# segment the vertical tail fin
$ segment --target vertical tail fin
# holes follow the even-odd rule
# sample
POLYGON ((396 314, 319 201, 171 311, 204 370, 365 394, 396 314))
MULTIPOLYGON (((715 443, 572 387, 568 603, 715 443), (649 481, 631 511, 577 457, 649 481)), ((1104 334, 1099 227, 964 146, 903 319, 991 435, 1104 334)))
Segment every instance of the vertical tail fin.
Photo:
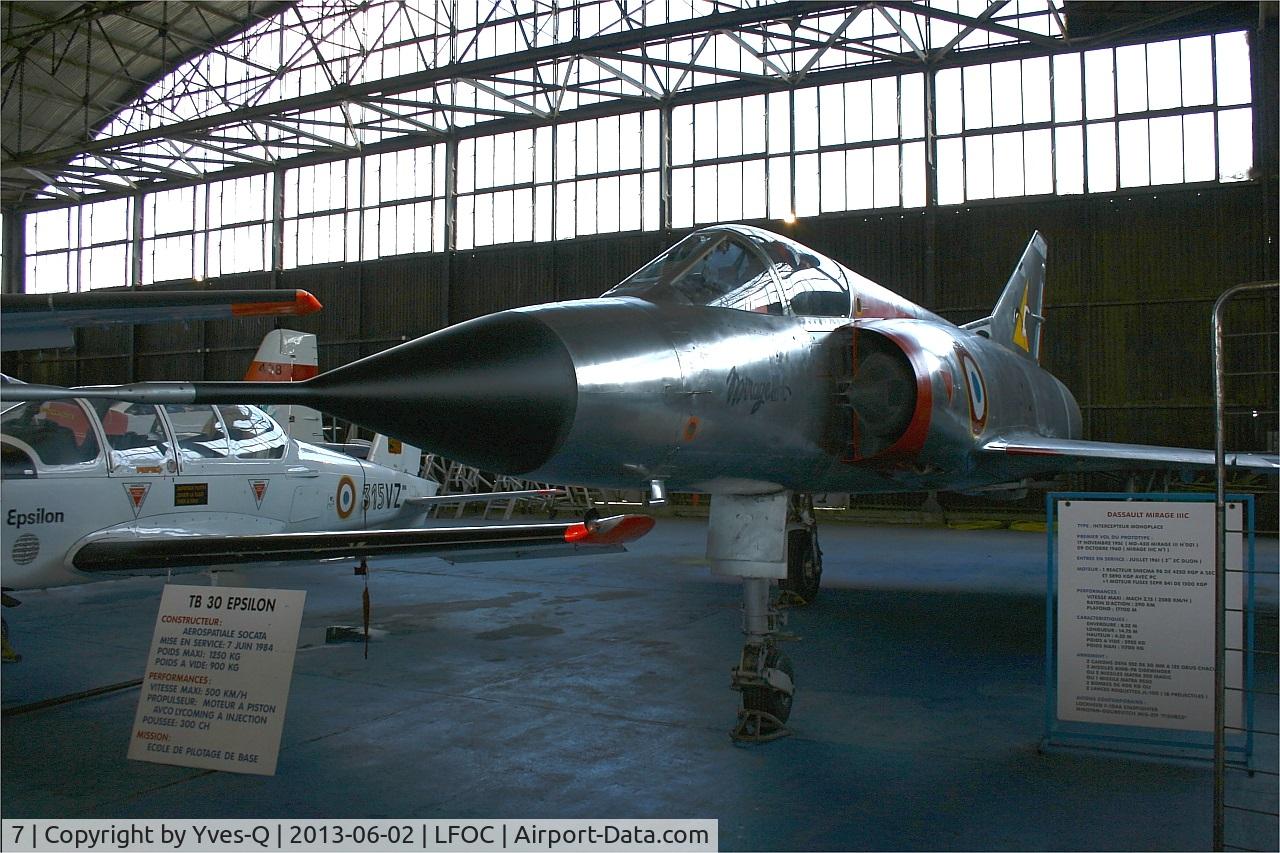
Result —
POLYGON ((1043 321, 1043 297, 1047 251, 1047 243, 1037 230, 1033 235, 989 317, 965 325, 964 328, 986 335, 991 339, 1037 362, 1039 358, 1043 321))
MULTIPOLYGON (((244 377, 245 381, 288 382, 305 380, 318 375, 318 359, 317 340, 315 334, 275 328, 265 335, 254 359, 244 377)), ((278 419, 292 438, 312 443, 324 442, 321 414, 315 410, 299 406, 268 406, 268 410, 278 419)))
POLYGON ((244 377, 244 381, 300 381, 314 377, 318 372, 318 362, 316 336, 311 333, 298 332, 285 329, 275 329, 265 335, 254 359, 244 377))

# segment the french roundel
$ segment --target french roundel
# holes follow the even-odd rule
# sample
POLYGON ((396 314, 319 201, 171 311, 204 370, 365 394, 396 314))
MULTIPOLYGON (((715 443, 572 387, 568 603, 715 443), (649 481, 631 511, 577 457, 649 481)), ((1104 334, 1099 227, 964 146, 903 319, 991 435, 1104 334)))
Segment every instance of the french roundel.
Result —
POLYGON ((336 509, 338 516, 342 519, 347 519, 351 515, 355 505, 356 493, 354 481, 348 476, 342 476, 339 482, 336 495, 336 509))
POLYGON ((960 362, 965 376, 968 395, 972 431, 975 435, 981 432, 986 423, 988 407, 987 390, 985 386, 985 381, 977 364, 967 352, 960 350, 959 354, 960 362))

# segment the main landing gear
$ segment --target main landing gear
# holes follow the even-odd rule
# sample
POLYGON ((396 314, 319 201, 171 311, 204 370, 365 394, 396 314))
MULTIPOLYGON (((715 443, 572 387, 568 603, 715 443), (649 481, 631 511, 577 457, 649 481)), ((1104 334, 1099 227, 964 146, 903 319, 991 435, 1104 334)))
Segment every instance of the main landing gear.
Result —
POLYGON ((794 670, 790 659, 777 647, 784 616, 770 600, 770 587, 774 580, 803 603, 817 594, 821 571, 821 553, 818 547, 810 497, 778 493, 764 496, 716 495, 712 501, 708 534, 708 555, 714 572, 743 579, 743 632, 747 637, 737 666, 732 670, 731 687, 742 694, 742 707, 731 736, 739 742, 767 742, 790 734, 785 725, 791 711, 795 689, 794 670))

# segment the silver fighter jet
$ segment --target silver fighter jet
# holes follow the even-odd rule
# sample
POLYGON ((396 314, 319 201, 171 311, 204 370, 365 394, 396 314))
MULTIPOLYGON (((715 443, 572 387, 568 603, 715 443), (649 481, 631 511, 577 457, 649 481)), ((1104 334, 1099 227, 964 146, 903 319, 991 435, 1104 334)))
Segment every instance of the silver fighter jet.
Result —
MULTIPOLYGON (((794 688, 791 664, 775 645, 777 618, 768 597, 774 578, 807 599, 817 593, 821 569, 810 494, 967 490, 1063 471, 1213 466, 1210 451, 1083 441, 1079 407, 1067 387, 1039 366, 1046 243, 1034 234, 989 318, 959 327, 791 239, 736 224, 693 233, 599 298, 517 308, 464 322, 298 383, 150 383, 73 392, 146 402, 303 404, 339 415, 470 465, 534 480, 604 487, 705 492, 712 495, 707 552, 715 572, 743 578, 745 646, 732 682, 744 697, 740 735, 766 737, 778 732, 790 712, 794 688)), ((4 388, 6 399, 67 394, 66 390, 24 385, 4 388)), ((1275 472, 1277 457, 1240 453, 1232 464, 1275 472)))

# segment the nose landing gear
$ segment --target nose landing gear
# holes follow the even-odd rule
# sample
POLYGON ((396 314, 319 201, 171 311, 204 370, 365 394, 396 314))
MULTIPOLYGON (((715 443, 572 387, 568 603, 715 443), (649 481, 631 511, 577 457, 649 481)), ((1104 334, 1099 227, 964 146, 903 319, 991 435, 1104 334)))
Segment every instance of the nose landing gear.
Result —
POLYGON ((784 725, 790 713, 794 694, 794 675, 791 662, 776 646, 781 616, 769 600, 770 579, 766 578, 744 578, 743 583, 744 600, 743 629, 748 638, 737 668, 733 671, 731 686, 741 692, 743 709, 738 713, 738 722, 731 734, 735 741, 763 743, 789 734, 784 725))
POLYGON ((790 660, 777 647, 781 616, 770 600, 770 584, 788 576, 787 536, 789 496, 786 492, 767 495, 716 495, 712 500, 708 536, 708 556, 716 573, 741 578, 743 593, 743 632, 747 638, 737 666, 732 670, 731 687, 742 694, 742 708, 730 737, 739 742, 766 742, 788 735, 785 723, 791 712, 795 688, 794 671, 790 660))

